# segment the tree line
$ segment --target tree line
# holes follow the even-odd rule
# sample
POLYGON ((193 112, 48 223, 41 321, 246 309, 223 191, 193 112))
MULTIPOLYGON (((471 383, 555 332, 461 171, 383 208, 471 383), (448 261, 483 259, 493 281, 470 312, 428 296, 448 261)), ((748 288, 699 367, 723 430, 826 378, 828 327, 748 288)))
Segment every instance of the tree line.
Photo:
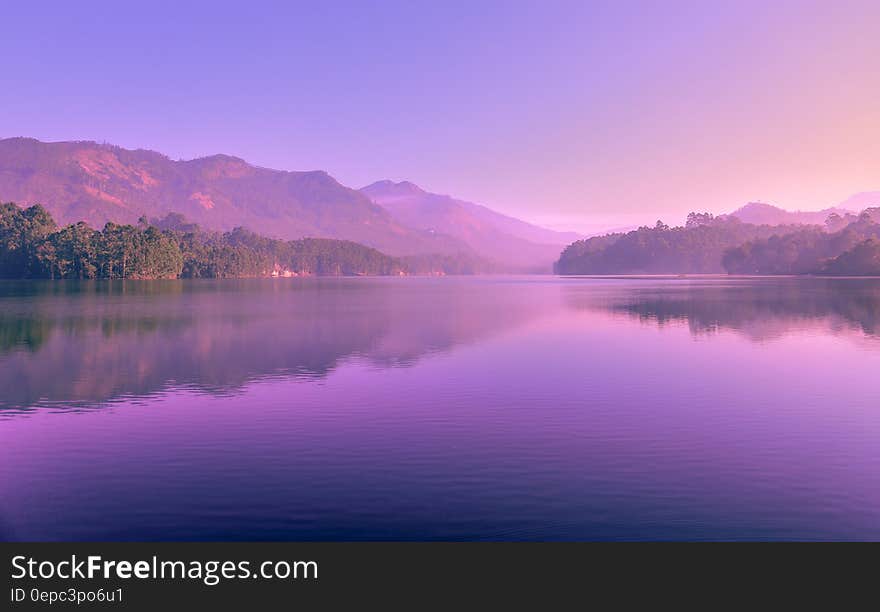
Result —
POLYGON ((776 227, 744 223, 735 217, 716 217, 708 213, 689 213, 685 227, 671 227, 660 221, 652 227, 644 226, 626 233, 615 233, 574 242, 564 250, 555 266, 558 274, 648 274, 723 273, 722 258, 725 250, 752 240, 768 237, 781 230, 794 230, 799 226, 782 226, 776 227))
MULTIPOLYGON (((349 241, 313 238, 287 241, 264 237, 240 227, 228 232, 208 232, 173 212, 160 220, 141 219, 137 225, 106 224, 102 230, 96 230, 82 222, 59 228, 50 214, 39 204, 22 209, 13 203, 0 204, 0 278, 93 279, 143 279, 251 277, 307 275, 388 275, 414 272, 404 261, 393 258, 371 248, 349 241)), ((427 262, 421 266, 429 270, 434 264, 427 262)))
POLYGON ((825 229, 820 226, 804 226, 793 232, 776 234, 764 239, 749 241, 725 252, 722 263, 730 274, 813 274, 836 275, 880 275, 880 208, 870 208, 856 216, 849 215, 849 223, 841 227, 839 215, 831 215, 825 229), (834 228, 841 228, 834 231, 828 231, 834 228))
POLYGON ((726 216, 716 217, 708 213, 690 213, 684 227, 670 227, 659 220, 654 227, 641 227, 634 231, 609 234, 575 242, 565 249, 554 267, 557 274, 683 274, 687 273, 778 274, 880 275, 880 208, 871 208, 858 215, 831 215, 825 227, 808 225, 760 225, 745 223, 734 217, 726 216))

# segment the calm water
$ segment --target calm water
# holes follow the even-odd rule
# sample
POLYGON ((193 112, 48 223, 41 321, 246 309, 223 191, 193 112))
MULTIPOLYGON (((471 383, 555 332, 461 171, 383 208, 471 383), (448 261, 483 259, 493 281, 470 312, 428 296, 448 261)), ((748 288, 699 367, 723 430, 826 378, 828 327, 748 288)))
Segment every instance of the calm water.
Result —
POLYGON ((880 539, 880 279, 605 279, 533 277, 529 278, 282 279, 238 282, 0 283, 0 540, 48 540, 663 539, 880 539))

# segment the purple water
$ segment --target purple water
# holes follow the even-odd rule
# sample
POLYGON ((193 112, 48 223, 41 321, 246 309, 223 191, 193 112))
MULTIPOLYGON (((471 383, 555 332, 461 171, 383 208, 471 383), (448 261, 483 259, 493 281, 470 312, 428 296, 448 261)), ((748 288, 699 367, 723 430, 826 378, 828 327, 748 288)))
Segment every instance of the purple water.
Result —
POLYGON ((0 283, 0 540, 325 540, 880 539, 880 279, 446 278, 282 279, 238 282, 0 283))

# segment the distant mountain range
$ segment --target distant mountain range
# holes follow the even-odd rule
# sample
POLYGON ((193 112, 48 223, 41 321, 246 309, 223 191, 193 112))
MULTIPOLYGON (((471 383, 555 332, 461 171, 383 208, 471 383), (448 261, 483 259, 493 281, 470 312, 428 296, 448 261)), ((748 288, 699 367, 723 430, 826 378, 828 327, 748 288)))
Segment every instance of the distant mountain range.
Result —
MULTIPOLYGON (((828 217, 834 213, 843 216, 847 214, 853 214, 853 210, 843 207, 850 203, 857 204, 856 198, 864 197, 866 201, 871 199, 867 193, 849 199, 841 207, 831 207, 818 211, 788 211, 769 204, 757 202, 749 203, 728 215, 739 219, 745 223, 749 223, 757 225, 789 225, 796 224, 823 225, 828 217)), ((854 210, 861 210, 868 207, 868 203, 861 206, 854 206, 854 210)), ((874 201, 880 204, 880 197, 874 197, 874 201)), ((874 192, 876 196, 880 196, 880 193, 874 192)))
POLYGON ((870 208, 874 208, 880 206, 880 191, 870 191, 858 193, 841 202, 839 206, 847 212, 860 211, 870 208))
POLYGON ((218 155, 187 161, 176 161, 150 150, 131 150, 90 142, 44 143, 33 139, 13 138, 0 140, 0 199, 22 204, 42 203, 60 224, 84 221, 99 229, 108 221, 133 223, 143 214, 152 219, 177 211, 207 229, 226 230, 240 225, 265 235, 280 238, 324 237, 353 240, 395 255, 426 253, 459 253, 470 249, 452 237, 411 229, 396 222, 389 213, 356 190, 341 185, 324 171, 291 172, 255 167, 236 157, 218 155))
POLYGON ((409 227, 448 235, 459 239, 480 255, 496 261, 502 261, 526 271, 548 270, 564 246, 584 237, 574 232, 561 232, 539 227, 494 211, 484 206, 429 192, 408 181, 397 182, 382 180, 360 189, 373 201, 389 211, 396 220, 409 227))
MULTIPOLYGON (((481 205, 429 192, 410 182, 378 181, 359 190, 344 186, 324 171, 297 172, 256 167, 235 156, 217 155, 186 161, 174 160, 151 150, 133 150, 92 142, 66 142, 46 143, 30 138, 0 139, 0 201, 14 201, 23 206, 41 202, 60 224, 84 221, 99 229, 108 221, 133 224, 142 216, 156 220, 174 211, 207 229, 228 230, 241 225, 266 236, 287 239, 318 237, 352 240, 394 256, 423 255, 463 256, 476 261, 488 260, 497 264, 492 269, 529 272, 549 271, 564 247, 584 237, 575 233, 550 230, 499 213, 481 205)), ((792 212, 764 203, 750 203, 728 215, 756 225, 823 224, 832 212, 842 216, 880 204, 880 191, 856 194, 835 207, 813 212, 792 212)))
POLYGON ((324 171, 294 172, 256 167, 235 156, 219 155, 179 162, 151 150, 133 150, 92 142, 65 142, 47 143, 27 138, 0 139, 0 201, 13 201, 23 205, 42 203, 60 224, 84 221, 99 229, 107 222, 135 223, 142 215, 154 220, 174 211, 208 229, 228 230, 239 225, 268 236, 286 239, 317 237, 345 239, 371 246, 391 255, 462 254, 489 258, 508 268, 548 271, 563 246, 580 236, 547 230, 501 214, 484 207, 425 192, 410 183, 378 182, 361 191, 345 187, 324 171))

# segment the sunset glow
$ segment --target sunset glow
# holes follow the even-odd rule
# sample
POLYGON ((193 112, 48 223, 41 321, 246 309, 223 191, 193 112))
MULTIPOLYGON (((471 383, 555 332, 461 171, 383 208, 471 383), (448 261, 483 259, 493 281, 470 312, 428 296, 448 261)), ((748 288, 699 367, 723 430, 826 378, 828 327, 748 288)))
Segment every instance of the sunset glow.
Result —
POLYGON ((19 25, 5 32, 9 52, 0 61, 6 94, 0 102, 0 137, 30 136, 46 140, 94 139, 189 158, 223 151, 267 167, 295 170, 324 169, 348 186, 359 187, 380 179, 410 180, 434 192, 447 193, 559 229, 588 229, 664 221, 679 224, 690 210, 727 212, 753 200, 767 201, 789 209, 818 209, 837 204, 856 192, 880 189, 880 75, 878 71, 880 6, 875 2, 744 2, 732 3, 504 2, 468 3, 323 3, 314 7, 228 3, 159 3, 149 13, 115 1, 59 4, 50 12, 31 2, 5 6, 5 18, 19 25))

